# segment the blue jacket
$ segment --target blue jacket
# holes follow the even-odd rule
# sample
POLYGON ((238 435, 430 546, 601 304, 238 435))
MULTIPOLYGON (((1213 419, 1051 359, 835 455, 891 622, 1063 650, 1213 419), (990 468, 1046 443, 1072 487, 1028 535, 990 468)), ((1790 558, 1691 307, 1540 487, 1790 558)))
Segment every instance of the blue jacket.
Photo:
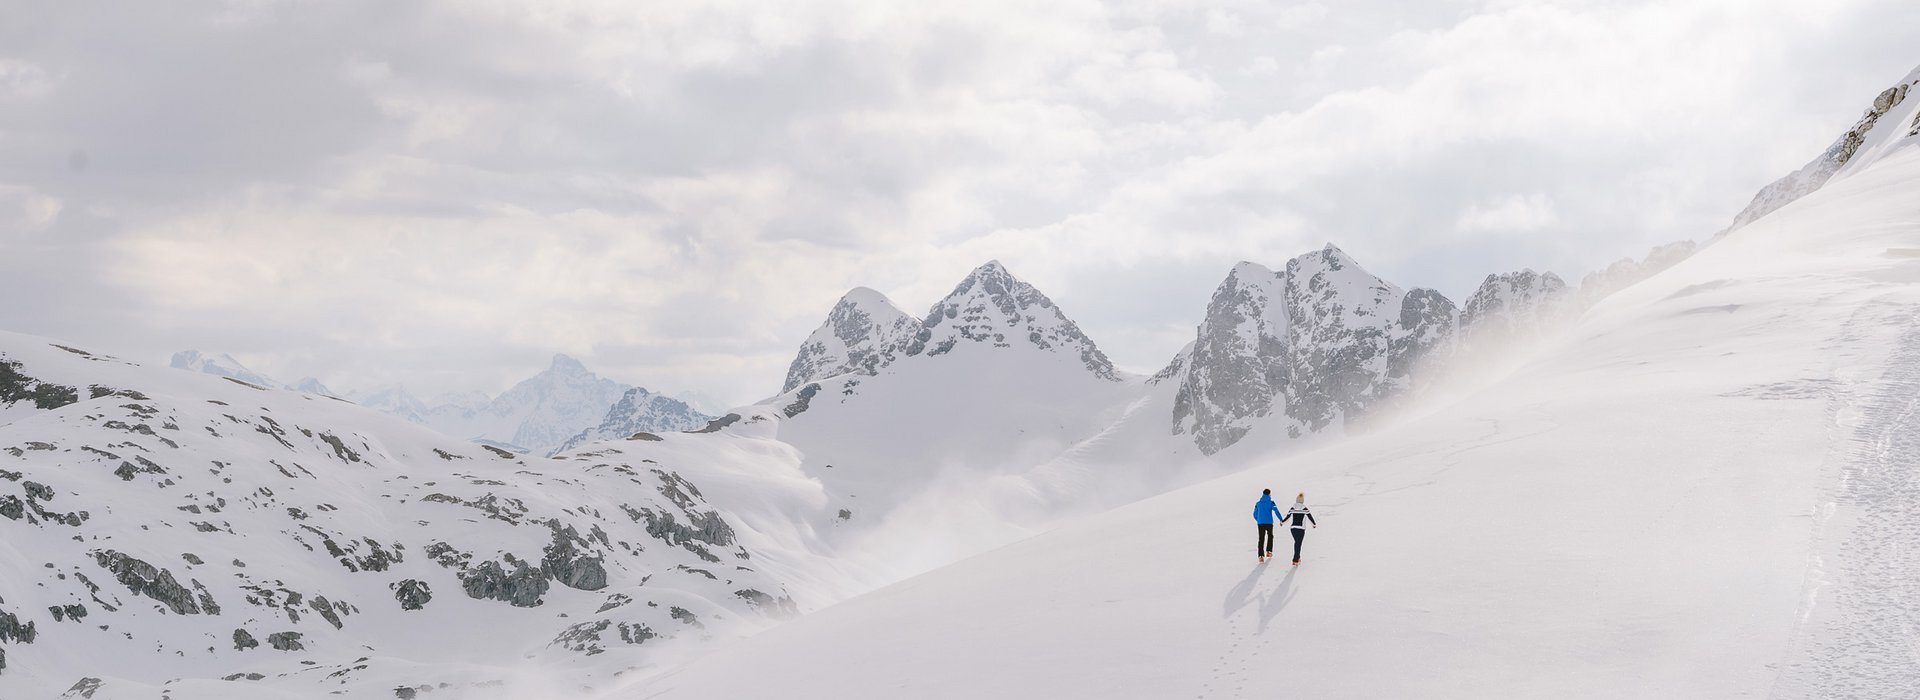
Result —
POLYGON ((1280 514, 1280 510, 1270 496, 1263 494, 1254 507, 1253 516, 1257 524, 1270 524, 1274 523, 1276 515, 1280 514))

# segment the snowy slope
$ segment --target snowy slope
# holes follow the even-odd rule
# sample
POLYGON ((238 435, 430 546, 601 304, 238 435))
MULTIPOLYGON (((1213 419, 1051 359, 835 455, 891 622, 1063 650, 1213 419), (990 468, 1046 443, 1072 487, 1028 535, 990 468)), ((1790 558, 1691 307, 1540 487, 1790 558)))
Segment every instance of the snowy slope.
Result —
POLYGON ((1617 293, 1523 358, 1499 382, 1359 439, 1282 457, 1231 452, 1245 472, 1130 505, 903 582, 804 618, 612 695, 623 698, 789 697, 1101 698, 1358 697, 1907 697, 1920 683, 1920 590, 1920 489, 1913 486, 1915 398, 1920 386, 1920 150, 1906 137, 1865 164, 1654 277, 1617 293), (1247 551, 1249 506, 1261 487, 1306 492, 1323 526, 1310 532, 1304 566, 1257 565, 1247 551))
POLYGON ((599 445, 553 461, 470 444, 338 399, 251 386, 237 380, 135 365, 31 336, 0 334, 0 670, 0 697, 50 697, 77 684, 102 683, 93 698, 153 698, 164 685, 178 698, 312 697, 339 690, 355 697, 391 696, 394 688, 449 683, 459 697, 528 697, 604 684, 615 675, 777 621, 837 596, 848 586, 811 532, 831 518, 818 486, 800 475, 791 449, 755 434, 677 434, 599 445))

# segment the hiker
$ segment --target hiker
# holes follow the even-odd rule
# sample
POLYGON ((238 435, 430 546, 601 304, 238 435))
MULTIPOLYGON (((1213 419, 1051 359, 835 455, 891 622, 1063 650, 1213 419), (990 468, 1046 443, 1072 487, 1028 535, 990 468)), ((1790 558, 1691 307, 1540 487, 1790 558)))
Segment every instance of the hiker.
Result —
POLYGON ((1310 511, 1304 504, 1304 492, 1300 492, 1297 496, 1295 501, 1285 514, 1285 518, 1291 520, 1290 527, 1294 545, 1292 564, 1297 566, 1300 562, 1301 550, 1307 523, 1312 523, 1313 527, 1317 529, 1317 523, 1310 511))
POLYGON ((1273 548, 1274 538, 1273 527, 1276 515, 1281 514, 1278 506, 1271 498, 1271 489, 1263 489, 1263 494, 1255 505, 1253 514, 1257 527, 1256 554, 1259 562, 1264 562, 1273 557, 1273 548))

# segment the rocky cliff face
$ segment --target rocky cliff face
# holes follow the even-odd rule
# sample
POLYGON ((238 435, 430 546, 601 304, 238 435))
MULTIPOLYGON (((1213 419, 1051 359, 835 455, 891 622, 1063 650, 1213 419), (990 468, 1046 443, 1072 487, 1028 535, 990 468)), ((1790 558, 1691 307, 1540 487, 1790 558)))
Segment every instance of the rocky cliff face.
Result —
POLYGON ((789 392, 809 383, 847 373, 871 374, 904 354, 905 348, 920 328, 920 322, 900 309, 879 292, 863 287, 849 291, 833 308, 826 320, 803 344, 790 366, 781 393, 789 392))
POLYGON ((1329 245, 1321 250, 1292 259, 1280 273, 1249 262, 1237 265, 1213 295, 1192 347, 1161 373, 1180 382, 1172 417, 1175 434, 1191 434, 1201 451, 1211 454, 1238 442, 1256 424, 1278 415, 1277 424, 1296 437, 1339 425, 1411 387, 1413 370, 1430 356, 1450 349, 1456 321, 1452 303, 1433 290, 1417 289, 1409 293, 1369 273, 1337 247, 1329 245))
POLYGON ((1538 330, 1560 317, 1567 297, 1568 286, 1554 273, 1538 273, 1527 269, 1515 272, 1490 274, 1469 298, 1460 315, 1460 344, 1462 348, 1492 348, 1538 330))

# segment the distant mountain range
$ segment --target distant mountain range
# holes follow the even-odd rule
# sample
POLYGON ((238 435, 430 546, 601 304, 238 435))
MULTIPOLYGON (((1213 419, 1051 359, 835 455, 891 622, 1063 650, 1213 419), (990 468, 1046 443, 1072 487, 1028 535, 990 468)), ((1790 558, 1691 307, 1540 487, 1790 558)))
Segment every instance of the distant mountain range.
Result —
POLYGON ((424 425, 453 437, 544 455, 568 445, 584 443, 603 436, 621 437, 641 431, 679 431, 703 426, 712 418, 690 406, 686 401, 602 378, 568 355, 555 355, 548 368, 492 398, 480 392, 443 395, 430 403, 419 400, 400 384, 361 392, 337 393, 312 377, 288 386, 250 369, 227 354, 208 354, 188 349, 173 355, 171 367, 238 379, 251 384, 349 400, 424 425))

